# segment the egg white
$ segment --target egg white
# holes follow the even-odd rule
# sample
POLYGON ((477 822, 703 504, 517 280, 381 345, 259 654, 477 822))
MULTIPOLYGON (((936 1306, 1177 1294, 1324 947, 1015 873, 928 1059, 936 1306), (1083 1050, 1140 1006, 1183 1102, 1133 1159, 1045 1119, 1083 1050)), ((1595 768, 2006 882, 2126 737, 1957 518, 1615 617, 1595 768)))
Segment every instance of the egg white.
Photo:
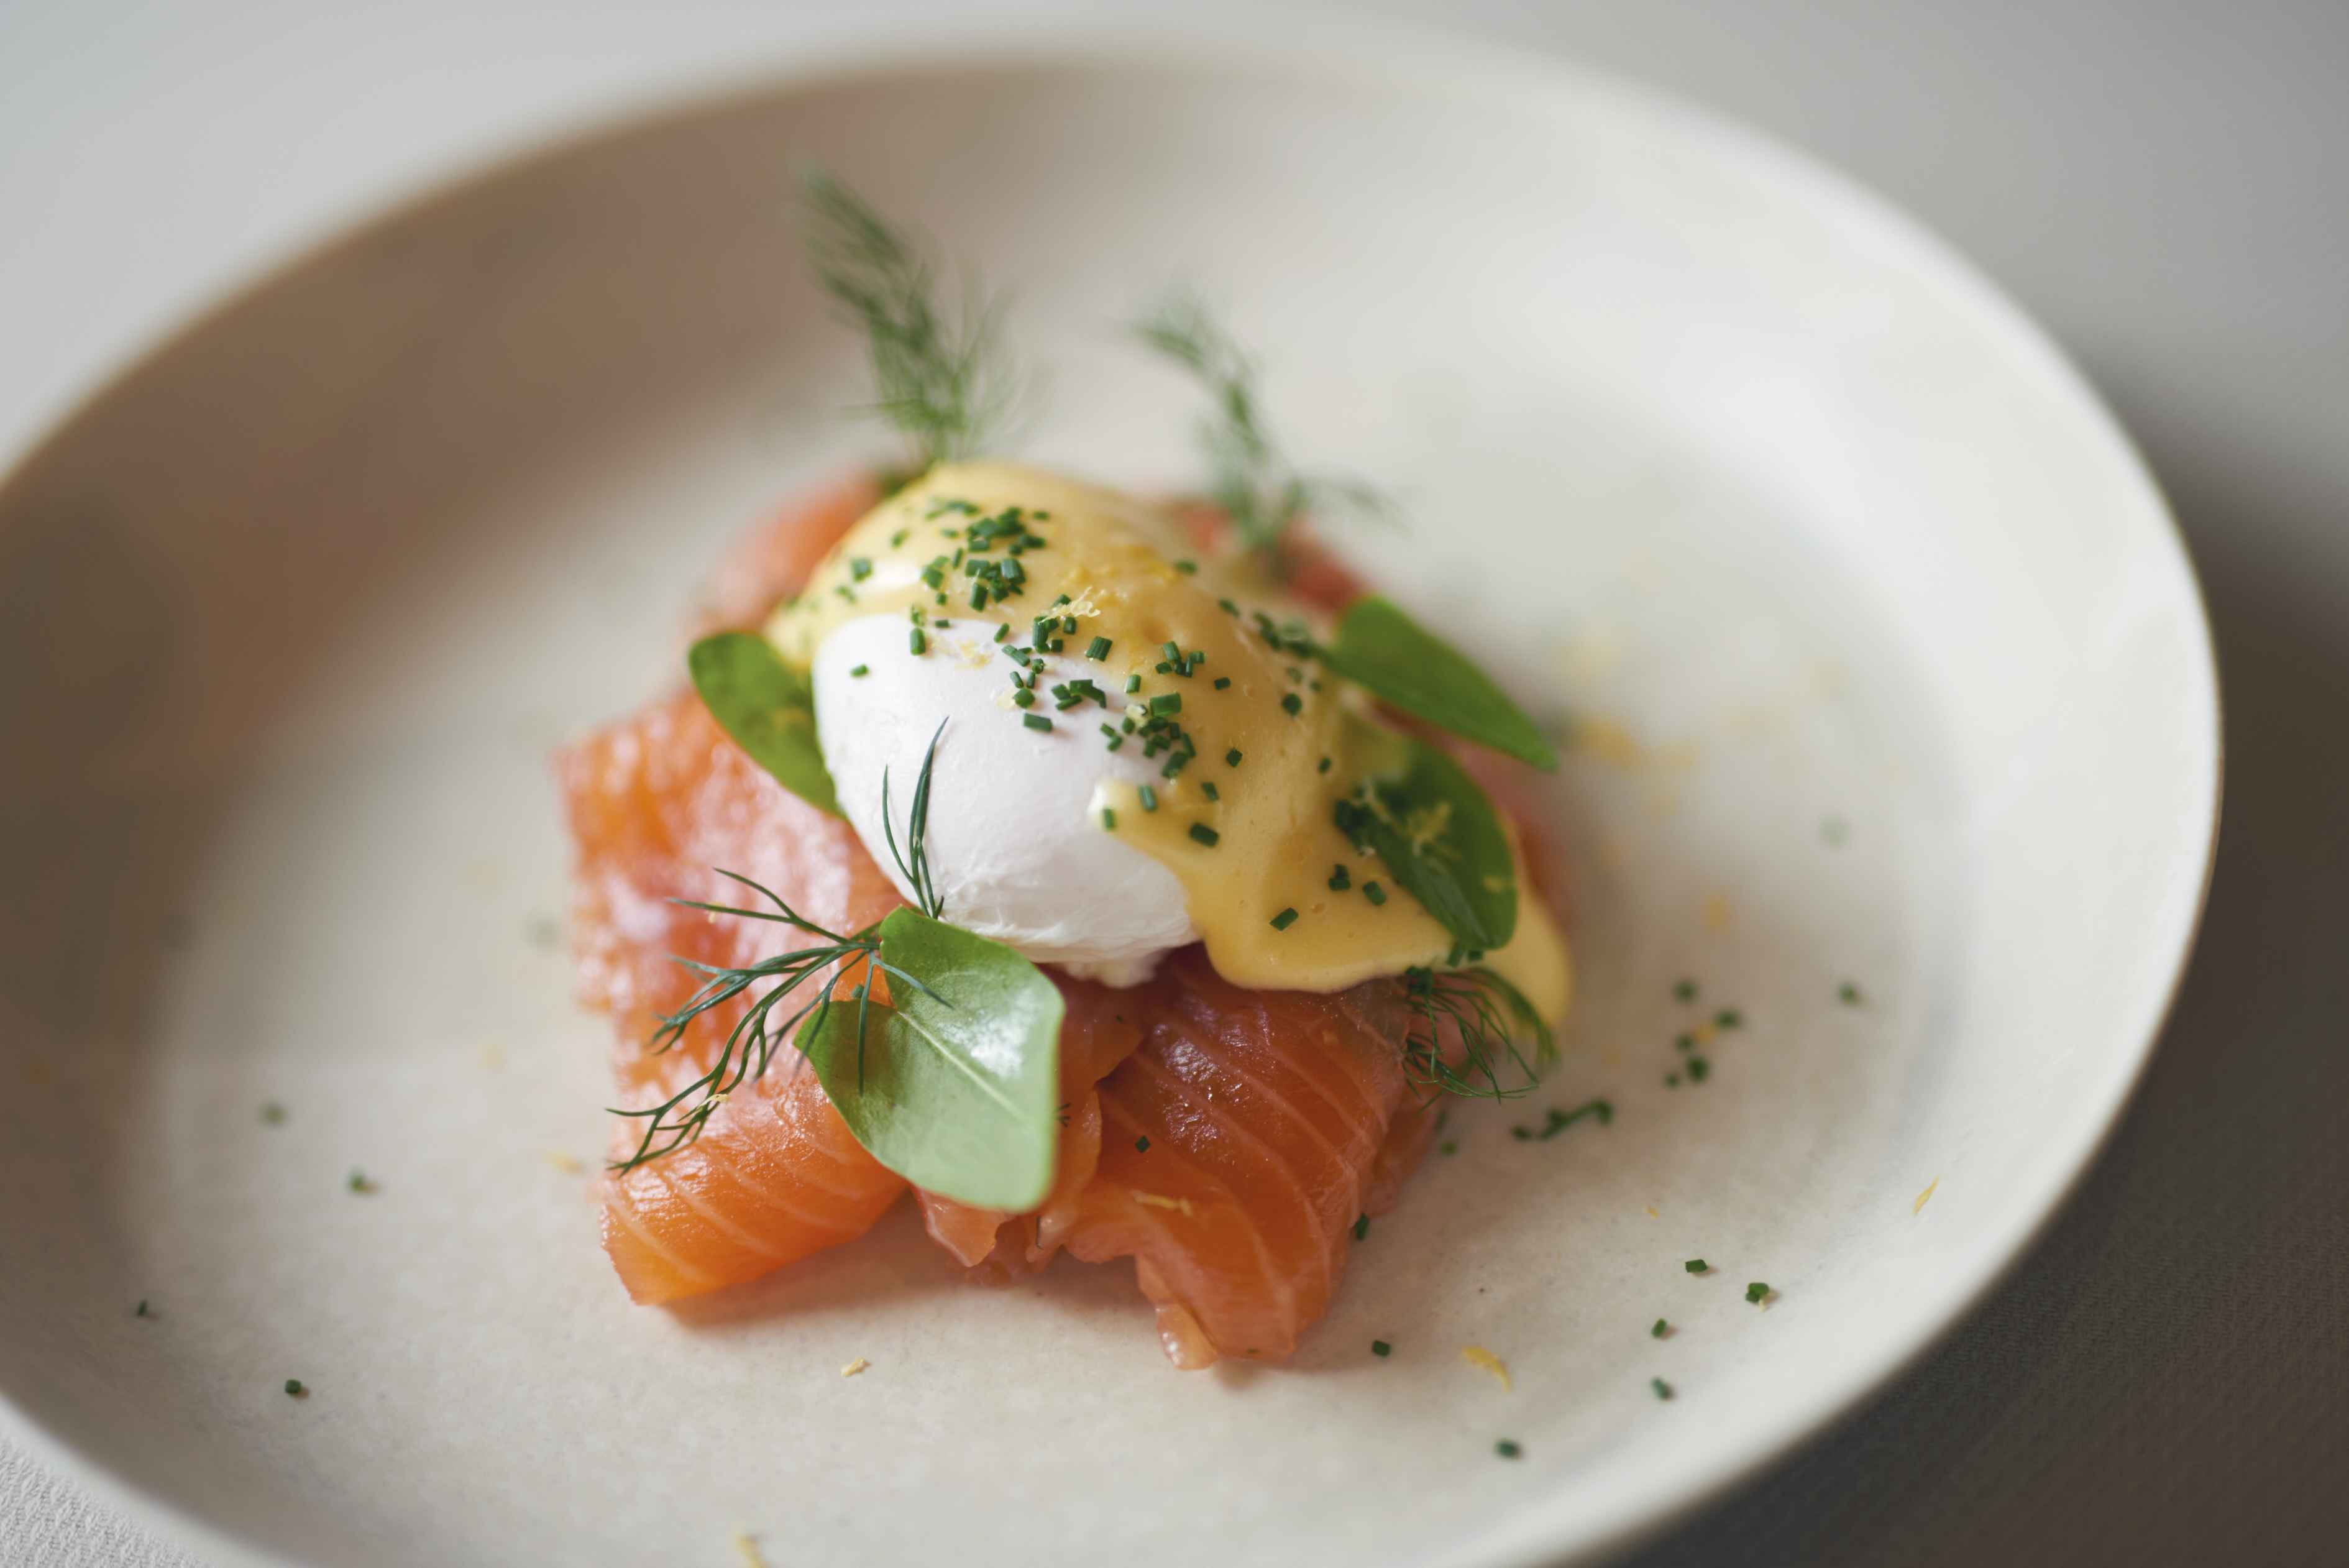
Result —
POLYGON ((1119 715, 1092 702, 1058 713, 1048 692, 1055 682, 1091 678, 1121 703, 1120 680, 1099 664, 1064 654, 1046 657, 1032 712, 1053 720, 1049 733, 1024 725, 992 622, 973 619, 926 629, 927 652, 909 657, 906 618, 875 614, 840 624, 819 645, 811 668, 820 743, 843 811, 878 863, 910 900, 914 892, 888 851, 882 799, 885 769, 890 823, 903 849, 911 798, 934 732, 939 736, 926 823, 931 877, 951 923, 1008 944, 1029 958, 1118 986, 1141 982, 1166 951, 1198 940, 1181 883, 1166 867, 1103 829, 1092 802, 1102 781, 1158 784, 1160 763, 1130 742, 1112 753, 1099 729, 1119 715))

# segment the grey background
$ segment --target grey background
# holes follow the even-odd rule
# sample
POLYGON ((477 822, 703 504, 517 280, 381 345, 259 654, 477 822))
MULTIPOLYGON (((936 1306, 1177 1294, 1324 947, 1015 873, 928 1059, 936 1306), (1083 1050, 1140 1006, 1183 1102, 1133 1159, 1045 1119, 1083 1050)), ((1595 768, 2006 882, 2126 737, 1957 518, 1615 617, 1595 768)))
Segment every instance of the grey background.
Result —
MULTIPOLYGON (((2139 440, 2183 521, 2212 605, 2228 704, 2227 815, 2208 924, 2159 1057, 2109 1151, 2057 1224, 1991 1302, 1917 1369, 1823 1439, 1642 1550, 1641 1568, 1669 1563, 2349 1563, 2349 884, 2343 878, 2349 749, 2349 3, 2166 4, 1741 0, 1617 5, 1378 1, 1375 11, 1457 26, 1645 78, 1749 120, 1855 174, 1933 225, 2005 284, 2075 355, 2139 440)), ((85 0, 0 0, 0 459, 150 334, 272 253, 443 166, 662 83, 729 73, 837 23, 822 7, 698 3, 665 29, 627 6, 482 0, 325 10, 270 2, 150 8, 85 0)), ((0 1441, 0 1564, 181 1563, 184 1560, 0 1441)), ((1268 31, 1330 25, 1268 6, 1268 31)))

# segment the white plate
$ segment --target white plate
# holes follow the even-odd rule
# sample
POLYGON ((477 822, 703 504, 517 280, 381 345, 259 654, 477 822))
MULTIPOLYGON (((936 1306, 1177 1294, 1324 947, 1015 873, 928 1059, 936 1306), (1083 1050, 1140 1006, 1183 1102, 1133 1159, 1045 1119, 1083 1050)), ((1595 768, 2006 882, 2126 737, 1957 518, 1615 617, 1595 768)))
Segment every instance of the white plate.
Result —
POLYGON ((991 1565, 1114 1549, 1121 1563, 1527 1563, 1619 1542, 1811 1431, 1925 1346, 2014 1259, 2089 1159, 2142 1066, 2194 928, 2217 807, 2216 691, 2197 587, 2159 500, 2112 421, 2051 348, 1981 280, 1878 203, 1743 132, 1617 85, 1435 47, 1403 57, 1139 42, 1126 34, 807 75, 571 144, 432 197, 296 264, 160 348, 55 433, 0 493, 6 935, 0 958, 0 1386, 21 1422, 223 1553, 352 1563, 723 1562, 739 1530, 792 1565, 936 1558, 991 1565), (1061 1265, 1031 1287, 967 1288, 902 1213, 864 1242, 677 1315, 627 1306, 596 1246, 583 1179, 554 1160, 600 1149, 605 1040, 541 929, 564 898, 550 748, 669 683, 689 588, 747 519, 877 447, 841 410, 864 393, 857 355, 802 279, 786 190, 795 161, 826 163, 1019 295, 1009 330, 1054 372, 1027 452, 1128 483, 1185 476, 1188 389, 1123 346, 1113 325, 1171 278, 1204 281, 1267 358, 1270 404, 1295 450, 1390 482, 1416 522, 1364 556, 1577 731, 1555 800, 1573 839, 1583 993, 1564 1070, 1535 1107, 1456 1115, 1457 1156, 1437 1158, 1361 1251, 1335 1310, 1291 1368, 1181 1376, 1164 1368, 1127 1272, 1061 1265), (1677 1034, 1718 1006, 1741 1009, 1702 1085, 1667 1088, 1677 1034), (1543 1144, 1511 1140, 1511 1122, 1602 1094, 1618 1115, 1543 1144), (1507 1359, 1511 1390, 1461 1361, 1471 1342, 1507 1359))

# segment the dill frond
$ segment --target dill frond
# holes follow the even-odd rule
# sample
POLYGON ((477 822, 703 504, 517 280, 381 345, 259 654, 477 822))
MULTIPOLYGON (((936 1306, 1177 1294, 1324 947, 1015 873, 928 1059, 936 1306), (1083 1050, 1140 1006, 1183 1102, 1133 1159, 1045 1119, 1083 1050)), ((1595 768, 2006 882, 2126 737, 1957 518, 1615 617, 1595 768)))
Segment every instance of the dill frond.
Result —
POLYGON ((1002 302, 967 279, 951 314, 937 302, 937 271, 917 243, 902 234, 869 204, 830 174, 816 170, 804 178, 803 205, 809 220, 808 252, 817 280, 848 320, 864 333, 876 393, 875 410, 910 439, 916 470, 976 455, 1000 429, 1018 402, 1021 376, 1001 349, 998 330, 1002 302))
POLYGON ((1475 967, 1441 971, 1417 967, 1403 973, 1407 1001, 1417 1020, 1403 1042, 1404 1066, 1409 1080, 1433 1092, 1499 1100, 1518 1097, 1534 1088, 1541 1067, 1556 1057, 1555 1037, 1527 999, 1512 983, 1490 969, 1475 967), (1529 1035, 1535 1045, 1529 1060, 1517 1041, 1529 1035))
MULTIPOLYGON (((925 981, 880 958, 879 925, 851 934, 838 933, 802 916, 777 893, 750 877, 719 867, 719 874, 758 893, 774 907, 771 910, 678 898, 668 902, 710 914, 782 924, 815 939, 808 945, 741 967, 717 967, 672 955, 672 961, 704 977, 704 983, 676 1012, 661 1015, 648 1047, 654 1054, 667 1053, 704 1014, 764 985, 728 1034, 709 1068, 669 1097, 647 1108, 613 1112, 645 1124, 636 1149, 611 1168, 623 1173, 695 1141, 729 1094, 768 1072, 777 1042, 792 1038, 799 1025, 813 1014, 819 1030, 833 1002, 833 978, 861 965, 864 972, 849 993, 856 1003, 859 1084, 864 1078, 863 1045, 874 972, 937 997, 925 981), (814 995, 774 1023, 781 1006, 812 980, 819 982, 814 995)), ((926 913, 935 919, 944 908, 932 880, 927 841, 928 807, 941 724, 930 742, 914 793, 902 856, 894 828, 888 826, 887 778, 885 771, 883 805, 888 846, 926 913)))
POLYGON ((1268 431, 1260 410, 1255 365, 1195 294, 1177 290, 1133 327, 1141 342, 1194 376, 1209 397, 1210 410, 1198 425, 1198 439, 1209 467, 1208 498, 1226 514, 1244 545, 1260 554, 1277 581, 1288 576, 1283 540, 1298 518, 1309 511, 1342 511, 1379 520, 1392 520, 1393 505, 1376 487, 1350 476, 1306 472, 1288 462, 1268 431))

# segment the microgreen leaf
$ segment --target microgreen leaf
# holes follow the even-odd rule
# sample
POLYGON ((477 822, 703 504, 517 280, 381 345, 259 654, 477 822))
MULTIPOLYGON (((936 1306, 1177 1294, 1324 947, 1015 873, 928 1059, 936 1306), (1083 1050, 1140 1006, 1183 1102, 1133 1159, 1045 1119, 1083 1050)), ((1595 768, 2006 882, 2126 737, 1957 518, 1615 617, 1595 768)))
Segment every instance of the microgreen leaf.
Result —
POLYGON ((1413 737, 1385 732, 1372 743, 1387 753, 1383 764, 1368 769, 1362 787, 1336 806, 1338 825, 1357 845, 1378 854, 1398 883, 1413 895, 1464 949, 1479 953, 1503 948, 1515 933, 1518 893, 1514 859, 1506 835, 1485 792, 1460 765, 1440 750, 1413 737))
POLYGON ((834 789, 818 743, 811 683, 805 672, 789 665, 762 636, 734 630, 708 637, 694 644, 687 659, 696 691, 714 718, 751 759, 796 794, 830 814, 840 815, 834 789))
POLYGON ((879 926, 879 964, 891 977, 891 1000, 861 1007, 839 1002, 811 1016, 796 1040, 854 1136, 878 1161, 926 1190, 979 1208, 1014 1212, 1034 1209, 1049 1192, 1056 1169, 1059 1036, 1064 1007, 1059 990, 1036 966, 1007 946, 902 908, 879 926))
POLYGON ((1333 640, 1320 653, 1327 666, 1398 709, 1472 741, 1547 770, 1557 769, 1557 753, 1540 729, 1475 663, 1421 626, 1391 600, 1373 595, 1358 600, 1344 613, 1333 640))

